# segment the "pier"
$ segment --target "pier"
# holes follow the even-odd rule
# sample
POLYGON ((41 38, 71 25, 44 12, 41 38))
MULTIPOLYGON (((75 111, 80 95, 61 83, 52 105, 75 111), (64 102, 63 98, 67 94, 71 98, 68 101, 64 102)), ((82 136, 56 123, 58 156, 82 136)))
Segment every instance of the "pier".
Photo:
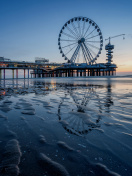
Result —
POLYGON ((52 70, 50 69, 55 69, 55 68, 60 66, 63 64, 55 63, 38 63, 32 62, 18 61, 4 60, 0 60, 0 79, 2 79, 2 75, 3 75, 3 79, 6 79, 6 72, 7 70, 11 70, 12 72, 12 78, 15 79, 15 78, 17 79, 19 78, 18 73, 19 75, 19 70, 23 70, 23 78, 26 78, 26 71, 27 73, 27 78, 30 78, 30 74, 32 79, 33 76, 34 78, 40 76, 39 73, 43 72, 41 71, 48 72, 52 70), (36 74, 37 73, 39 74, 36 74))
POLYGON ((82 77, 99 76, 111 76, 116 75, 116 66, 117 65, 113 64, 109 67, 107 65, 103 64, 85 65, 87 64, 74 65, 70 64, 68 65, 63 65, 54 69, 49 70, 43 69, 35 69, 31 72, 30 72, 32 76, 30 76, 35 78, 48 77, 82 77))
POLYGON ((23 77, 25 80, 26 76, 26 71, 27 73, 27 78, 35 78, 54 77, 81 77, 100 76, 111 76, 116 75, 116 66, 117 65, 113 64, 108 65, 103 63, 99 64, 88 65, 83 63, 83 64, 70 64, 50 63, 46 63, 44 64, 40 63, 40 64, 32 62, 19 62, 7 61, 3 61, 5 62, 0 62, 0 79, 2 79, 2 73, 3 75, 3 79, 7 79, 6 78, 5 74, 7 70, 12 70, 12 76, 13 80, 14 78, 18 79, 19 78, 18 75, 19 70, 23 70, 23 77))

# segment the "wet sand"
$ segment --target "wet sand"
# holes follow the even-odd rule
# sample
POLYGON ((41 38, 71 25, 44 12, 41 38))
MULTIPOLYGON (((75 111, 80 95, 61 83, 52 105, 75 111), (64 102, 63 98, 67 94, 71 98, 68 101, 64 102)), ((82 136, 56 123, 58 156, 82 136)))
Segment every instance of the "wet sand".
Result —
POLYGON ((7 80, 5 81, 1 80, 0 95, 0 175, 5 176, 61 176, 91 176, 95 175, 100 176, 115 176, 119 175, 126 176, 131 176, 132 172, 132 88, 132 78, 100 79, 92 79, 78 78, 74 79, 70 78, 57 78, 55 79, 47 79, 7 80))

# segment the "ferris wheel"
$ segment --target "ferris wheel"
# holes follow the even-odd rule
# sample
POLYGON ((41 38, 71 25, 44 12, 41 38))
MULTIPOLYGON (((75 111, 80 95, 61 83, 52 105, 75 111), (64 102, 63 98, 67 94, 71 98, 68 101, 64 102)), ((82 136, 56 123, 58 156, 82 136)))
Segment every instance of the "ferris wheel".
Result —
POLYGON ((97 59, 101 53, 101 52, 103 45, 103 37, 100 29, 96 23, 92 20, 86 17, 74 17, 65 23, 61 30, 59 34, 58 41, 59 48, 60 52, 64 58, 64 59, 68 61, 68 63, 82 63, 93 64, 97 59))

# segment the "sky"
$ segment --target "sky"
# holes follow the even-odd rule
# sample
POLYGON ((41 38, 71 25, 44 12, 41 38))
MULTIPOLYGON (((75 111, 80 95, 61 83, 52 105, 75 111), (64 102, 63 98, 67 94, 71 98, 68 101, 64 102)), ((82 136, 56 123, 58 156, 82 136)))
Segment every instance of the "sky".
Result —
POLYGON ((65 62, 58 48, 58 36, 61 29, 64 24, 69 20, 74 17, 82 16, 87 17, 91 19, 97 23, 100 28, 102 32, 103 38, 103 49, 101 54, 97 61, 99 63, 106 62, 106 56, 105 45, 109 42, 104 40, 109 37, 121 34, 125 34, 125 40, 123 40, 123 37, 119 37, 111 39, 111 44, 115 45, 113 56, 113 61, 118 67, 117 72, 132 72, 132 9, 131 11, 132 4, 132 0, 113 0, 109 1, 105 0, 0 0, 0 56, 14 60, 27 61, 34 61, 35 57, 42 57, 47 59, 51 62, 65 62))

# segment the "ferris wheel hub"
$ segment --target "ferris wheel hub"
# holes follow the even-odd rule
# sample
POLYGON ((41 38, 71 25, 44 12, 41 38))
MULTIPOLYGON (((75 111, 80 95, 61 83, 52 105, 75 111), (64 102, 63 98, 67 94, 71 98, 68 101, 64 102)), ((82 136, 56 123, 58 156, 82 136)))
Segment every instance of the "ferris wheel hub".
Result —
POLYGON ((78 44, 84 43, 85 42, 85 38, 80 38, 82 39, 78 40, 78 44))

